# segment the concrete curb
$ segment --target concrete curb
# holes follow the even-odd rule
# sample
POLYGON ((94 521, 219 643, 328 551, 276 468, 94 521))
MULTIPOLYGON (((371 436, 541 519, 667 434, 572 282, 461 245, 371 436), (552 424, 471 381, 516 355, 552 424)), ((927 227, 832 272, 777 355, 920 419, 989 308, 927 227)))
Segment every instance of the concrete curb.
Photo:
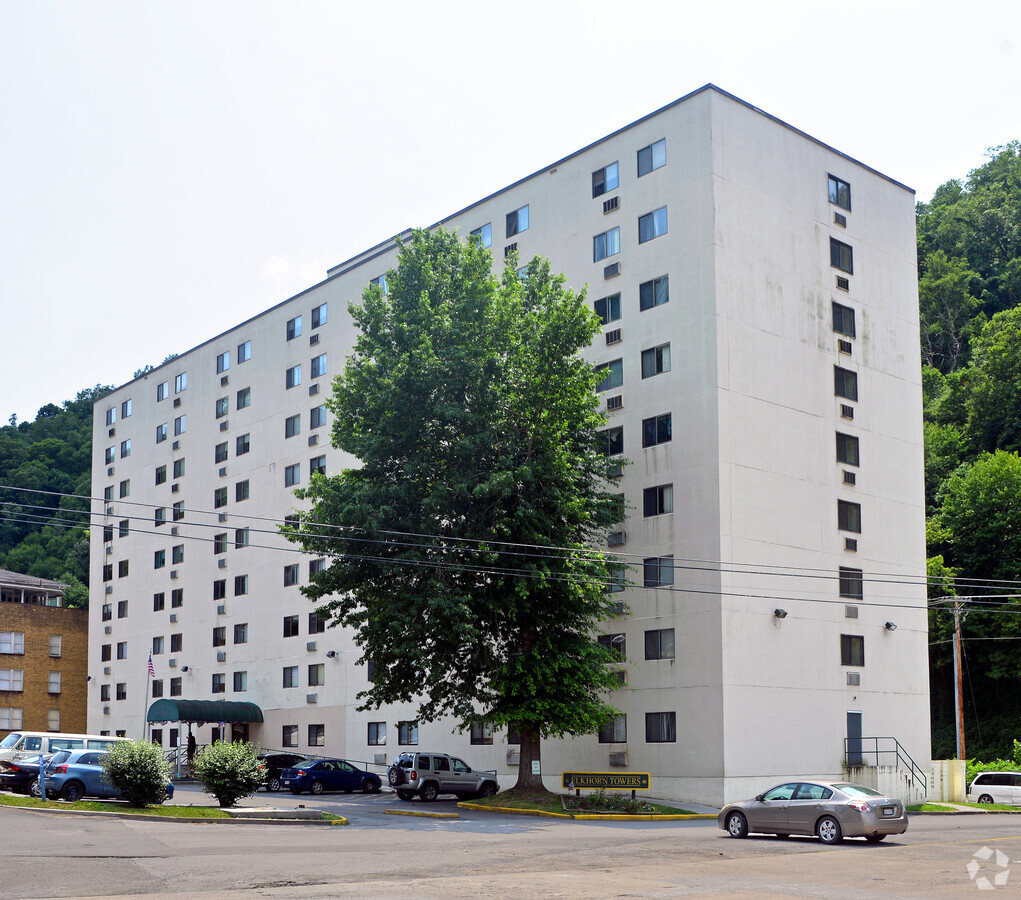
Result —
POLYGON ((956 809, 949 809, 945 811, 937 811, 933 810, 923 811, 907 811, 908 816, 922 816, 975 815, 1017 815, 1021 814, 1021 810, 993 810, 971 809, 966 810, 956 809))
POLYGON ((253 816, 219 818, 201 817, 183 817, 148 815, 141 813, 128 813, 54 808, 10 806, 4 805, 3 809, 17 809, 32 813, 60 815, 81 815, 156 822, 218 824, 281 825, 307 825, 316 826, 349 825, 348 820, 342 816, 335 819, 289 818, 272 818, 264 816, 257 817, 253 816))
POLYGON ((690 820, 714 820, 718 818, 717 814, 642 814, 630 815, 611 813, 604 814, 596 813, 560 813, 538 810, 484 806, 469 802, 460 802, 456 805, 462 808, 516 815, 528 815, 578 820, 611 821, 667 821, 690 820))
POLYGON ((460 819, 459 813, 420 812, 422 811, 399 809, 387 809, 383 811, 385 815, 394 815, 435 818, 444 819, 460 819))

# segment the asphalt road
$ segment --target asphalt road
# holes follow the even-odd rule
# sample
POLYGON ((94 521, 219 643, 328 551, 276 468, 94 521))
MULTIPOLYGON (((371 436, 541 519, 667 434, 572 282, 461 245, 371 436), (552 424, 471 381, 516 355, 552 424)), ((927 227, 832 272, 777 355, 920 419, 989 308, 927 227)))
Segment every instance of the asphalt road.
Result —
POLYGON ((460 810, 461 819, 441 819, 386 815, 386 808, 455 811, 454 802, 404 804, 389 795, 259 796, 257 800, 320 806, 349 816, 349 827, 255 824, 197 824, 52 814, 0 807, 0 898, 172 896, 177 900, 229 897, 304 898, 599 897, 658 898, 683 896, 865 898, 933 898, 974 896, 976 879, 1007 875, 1007 884, 981 893, 981 897, 1021 893, 1021 815, 914 816, 908 833, 875 846, 851 839, 836 847, 822 847, 815 839, 729 838, 711 822, 627 823, 565 821, 460 810), (995 850, 1018 863, 998 867, 995 850))

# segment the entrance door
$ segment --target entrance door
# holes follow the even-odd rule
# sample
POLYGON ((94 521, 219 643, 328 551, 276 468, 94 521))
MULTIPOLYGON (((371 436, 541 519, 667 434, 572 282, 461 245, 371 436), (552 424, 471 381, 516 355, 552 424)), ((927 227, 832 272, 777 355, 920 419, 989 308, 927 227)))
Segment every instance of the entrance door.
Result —
POLYGON ((847 729, 847 765, 852 766, 859 766, 863 764, 862 751, 862 713, 858 711, 847 711, 846 715, 847 729))

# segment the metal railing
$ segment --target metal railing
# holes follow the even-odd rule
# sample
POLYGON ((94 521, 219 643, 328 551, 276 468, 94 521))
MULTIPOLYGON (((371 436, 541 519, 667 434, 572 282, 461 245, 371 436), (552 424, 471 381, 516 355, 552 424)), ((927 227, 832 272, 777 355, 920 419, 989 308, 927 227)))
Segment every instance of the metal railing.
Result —
POLYGON ((887 761, 882 764, 891 764, 888 758, 893 757, 892 765, 909 773, 913 782, 920 785, 927 792, 927 777, 922 770, 895 737, 844 738, 844 763, 848 766, 874 765, 879 767, 881 758, 887 761), (886 742, 886 746, 881 747, 879 742, 886 742))

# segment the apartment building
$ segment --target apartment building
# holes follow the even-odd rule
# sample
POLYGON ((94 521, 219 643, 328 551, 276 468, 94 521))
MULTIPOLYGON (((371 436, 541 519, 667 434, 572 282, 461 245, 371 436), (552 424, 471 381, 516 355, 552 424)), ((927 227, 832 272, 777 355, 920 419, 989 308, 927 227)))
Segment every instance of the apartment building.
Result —
MULTIPOLYGON (((913 191, 725 92, 708 85, 440 221, 492 249, 497 268, 516 250, 522 265, 539 253, 588 296, 605 325, 586 357, 606 371, 600 390, 607 413, 607 452, 630 460, 617 479, 630 516, 607 540, 633 573, 602 639, 621 652, 623 675, 613 700, 622 713, 598 734, 543 744, 543 769, 549 787, 558 786, 560 771, 616 769, 651 773, 655 795, 721 804, 786 776, 835 776, 878 736, 892 736, 926 769, 929 733, 921 408, 913 191)), ((323 403, 355 336, 346 306, 396 262, 395 244, 389 239, 330 269, 325 280, 110 393, 95 408, 89 730, 142 735, 145 709, 156 699, 245 701, 249 722, 194 724, 200 743, 230 731, 268 747, 335 754, 380 765, 410 745, 449 750, 514 781, 518 753, 508 734, 479 724, 462 734, 451 721, 417 724, 413 703, 359 713, 355 697, 371 675, 349 633, 324 627, 298 589, 323 561, 303 557, 276 530, 296 504, 292 491, 314 471, 337 472, 354 461, 329 445, 330 415, 323 403), (155 673, 150 690, 146 674, 150 652, 155 673)), ((167 745, 181 740, 178 723, 167 720, 152 733, 167 745)))
POLYGON ((86 698, 88 614, 86 610, 63 608, 64 585, 58 582, 0 569, 0 741, 14 730, 84 732, 86 724, 86 698))

